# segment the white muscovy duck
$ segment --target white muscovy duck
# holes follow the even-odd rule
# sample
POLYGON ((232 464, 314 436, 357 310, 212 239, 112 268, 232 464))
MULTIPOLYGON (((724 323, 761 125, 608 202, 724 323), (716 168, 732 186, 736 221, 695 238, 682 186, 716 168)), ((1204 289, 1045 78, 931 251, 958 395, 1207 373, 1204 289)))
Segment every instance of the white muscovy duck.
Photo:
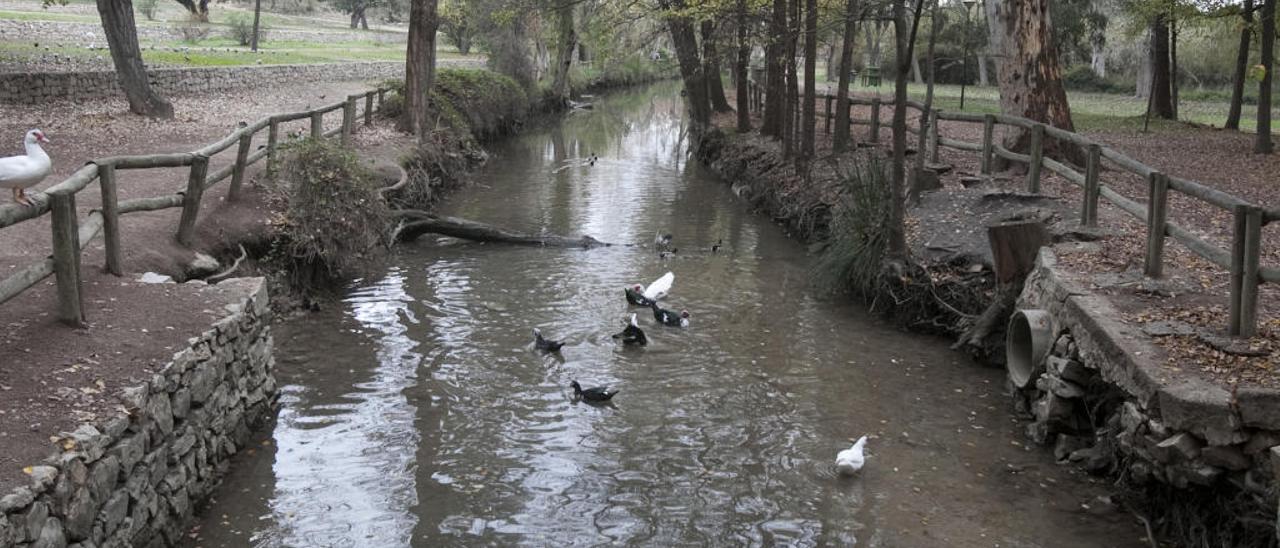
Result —
POLYGON ((865 462, 864 448, 867 438, 864 434, 850 448, 839 452, 836 458, 836 467, 838 472, 842 475, 847 476, 851 476, 855 474, 864 466, 865 462))
POLYGON ((633 305, 640 306, 649 306, 667 295, 673 285, 674 275, 672 272, 668 272, 647 287, 643 287, 637 284, 631 288, 625 288, 625 295, 628 302, 633 305))
POLYGON ((51 173, 51 159, 41 147, 40 143, 50 143, 40 129, 32 129, 26 133, 24 141, 26 154, 22 156, 13 156, 0 158, 0 188, 9 188, 13 189, 15 201, 26 206, 34 205, 26 196, 24 190, 39 183, 51 173))

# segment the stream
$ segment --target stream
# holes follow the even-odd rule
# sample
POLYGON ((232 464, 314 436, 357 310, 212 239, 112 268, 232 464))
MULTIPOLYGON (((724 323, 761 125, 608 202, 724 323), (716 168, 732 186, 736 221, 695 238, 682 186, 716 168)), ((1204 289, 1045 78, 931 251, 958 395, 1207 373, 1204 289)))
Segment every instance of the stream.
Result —
POLYGON ((589 234, 605 242, 644 244, 587 250, 534 248, 474 243, 428 236, 402 247, 382 273, 353 283, 341 305, 275 326, 279 411, 277 420, 237 456, 231 472, 198 519, 191 546, 746 546, 1021 547, 1148 546, 1135 518, 1098 502, 1108 483, 1054 462, 1050 451, 1028 446, 1004 393, 1003 372, 973 363, 938 339, 904 333, 878 320, 859 304, 813 291, 806 248, 735 197, 727 184, 687 159, 677 85, 668 83, 597 98, 595 108, 543 123, 491 148, 491 163, 440 207, 440 212, 530 233, 589 234), (622 288, 654 280, 669 270, 676 278, 665 307, 692 312, 688 329, 660 326, 648 309, 627 306, 622 288), (867 466, 853 479, 836 476, 833 457, 862 434, 869 434, 867 466), (569 381, 619 387, 613 406, 594 406, 572 400, 569 381), (646 348, 623 348, 610 338, 633 312, 650 340, 646 348), (558 356, 533 349, 531 329, 568 342, 558 356), (672 233, 676 255, 662 259, 652 248, 655 233, 672 233))

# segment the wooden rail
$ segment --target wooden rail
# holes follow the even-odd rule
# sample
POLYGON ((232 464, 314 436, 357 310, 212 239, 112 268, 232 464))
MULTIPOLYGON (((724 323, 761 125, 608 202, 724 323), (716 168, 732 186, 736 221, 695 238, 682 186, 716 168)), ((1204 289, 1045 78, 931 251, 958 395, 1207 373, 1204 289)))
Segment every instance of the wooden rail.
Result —
MULTIPOLYGON (((980 153, 980 173, 991 174, 995 157, 1028 164, 1027 191, 1034 193, 1040 192, 1043 170, 1047 170, 1084 189, 1079 219, 1083 226, 1097 226, 1097 205, 1100 198, 1113 204, 1120 210, 1145 222, 1147 232, 1143 272, 1150 277, 1160 277, 1163 272, 1164 242, 1171 237, 1202 258, 1229 271, 1231 275, 1229 335, 1250 337, 1257 333, 1257 301, 1259 284, 1280 282, 1280 269, 1261 266, 1261 228, 1270 222, 1280 220, 1280 209, 1261 207, 1198 182, 1163 173, 1089 137, 1017 116, 950 112, 934 109, 926 113, 924 104, 908 100, 906 107, 915 109, 921 116, 919 129, 907 127, 909 133, 925 132, 930 156, 936 161, 939 148, 946 148, 980 153), (1170 192, 1179 192, 1231 213, 1234 220, 1231 250, 1224 250, 1168 219, 1168 197, 1170 192), (1103 161, 1147 180, 1146 204, 1124 196, 1101 180, 1103 161), (1087 151, 1087 160, 1082 173, 1072 166, 1043 156, 1046 138, 1076 144, 1087 151), (1026 153, 1008 150, 995 141, 995 130, 1000 124, 1030 132, 1030 142, 1026 153), (942 136, 940 121, 982 124, 982 142, 974 143, 942 136)), ((868 139, 872 144, 878 141, 881 100, 850 97, 850 105, 872 106, 871 121, 850 118, 851 124, 872 126, 868 139)), ((766 90, 756 81, 749 84, 753 105, 763 109, 766 90)), ((836 98, 829 94, 821 94, 816 98, 831 106, 836 98)), ((827 118, 835 116, 828 107, 827 118)))
POLYGON ((84 323, 83 288, 80 260, 83 249, 100 233, 104 235, 106 270, 118 276, 123 274, 119 233, 119 215, 179 207, 183 208, 175 237, 182 245, 191 245, 205 191, 230 178, 227 200, 238 200, 247 167, 267 157, 269 169, 273 169, 280 143, 279 125, 289 121, 310 119, 310 136, 318 138, 339 135, 343 146, 349 145, 359 117, 363 116, 365 126, 372 124, 372 114, 383 108, 386 88, 379 88, 360 94, 348 96, 346 100, 312 110, 272 115, 251 124, 244 124, 223 138, 189 153, 168 153, 148 155, 106 157, 93 160, 62 181, 44 191, 30 194, 35 206, 0 204, 0 229, 50 214, 52 227, 52 256, 23 267, 0 281, 0 305, 51 275, 57 279, 58 319, 71 325, 80 326, 84 323), (185 190, 178 194, 118 201, 117 171, 121 170, 189 167, 185 190), (91 211, 81 220, 77 220, 76 195, 97 180, 102 196, 102 207, 91 211), (234 146, 236 153, 233 163, 209 172, 210 159, 234 146), (327 132, 323 127, 323 115, 340 109, 342 113, 342 125, 327 132), (268 132, 267 142, 254 152, 254 136, 265 128, 268 132), (361 102, 365 109, 358 113, 361 102))

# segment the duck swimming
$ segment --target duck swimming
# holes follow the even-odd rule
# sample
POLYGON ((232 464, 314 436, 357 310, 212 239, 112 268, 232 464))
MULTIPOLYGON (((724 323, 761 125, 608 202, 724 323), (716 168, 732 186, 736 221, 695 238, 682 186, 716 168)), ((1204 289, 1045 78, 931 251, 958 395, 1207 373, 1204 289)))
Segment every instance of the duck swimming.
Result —
POLYGON ((654 316, 657 321, 667 326, 676 327, 688 327, 689 323, 690 314, 687 310, 683 310, 678 314, 669 310, 660 308, 656 302, 650 305, 654 312, 654 316))
POLYGON ((837 454, 836 461, 836 468, 841 475, 850 476, 854 475, 864 466, 865 462, 864 448, 867 438, 865 434, 855 442, 851 448, 841 451, 837 454))
POLYGON ((624 290, 627 301, 632 305, 639 306, 648 306, 660 299, 665 297, 673 284, 674 276, 673 272, 668 272, 647 287, 643 287, 638 284, 624 290))
POLYGON ((605 402, 611 400, 619 391, 606 386, 595 387, 583 389, 577 380, 570 382, 570 386, 574 391, 574 396, 582 400, 589 402, 605 402))
POLYGON ((628 325, 622 332, 612 335, 612 338, 621 340, 626 345, 638 345, 643 346, 647 344, 647 338, 644 332, 638 325, 636 318, 636 314, 632 314, 628 325))
POLYGON ((535 340, 535 348, 545 352, 559 352, 565 343, 562 341, 557 341, 544 338, 539 329, 537 327, 532 329, 535 340))

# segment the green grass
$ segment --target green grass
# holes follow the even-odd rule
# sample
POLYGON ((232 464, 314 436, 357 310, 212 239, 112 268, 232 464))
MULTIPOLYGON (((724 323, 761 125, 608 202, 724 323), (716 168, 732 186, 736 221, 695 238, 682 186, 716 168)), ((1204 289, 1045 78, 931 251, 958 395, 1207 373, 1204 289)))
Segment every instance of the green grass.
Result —
POLYGON ((101 20, 95 16, 91 16, 67 13, 24 11, 0 10, 0 19, 9 20, 32 21, 76 22, 98 23, 101 20))

